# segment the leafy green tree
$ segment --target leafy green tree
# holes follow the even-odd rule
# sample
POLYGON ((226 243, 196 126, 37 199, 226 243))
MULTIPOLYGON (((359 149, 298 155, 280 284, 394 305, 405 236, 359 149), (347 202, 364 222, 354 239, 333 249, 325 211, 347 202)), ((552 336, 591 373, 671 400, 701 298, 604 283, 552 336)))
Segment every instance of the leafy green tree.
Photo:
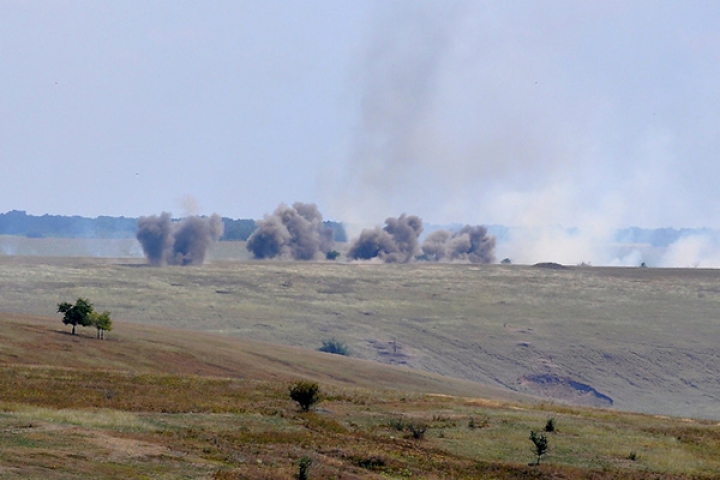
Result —
POLYGON ((536 465, 540 464, 541 457, 547 453, 548 447, 548 441, 546 435, 542 434, 537 434, 533 431, 531 431, 530 438, 534 445, 534 450, 537 457, 536 465))
POLYGON ((95 311, 90 314, 92 325, 96 326, 97 332, 97 339, 104 339, 104 331, 111 331, 113 327, 112 322, 109 311, 105 311, 101 314, 95 311))
POLYGON ((58 304, 58 313, 64 313, 63 324, 68 325, 72 325, 72 335, 75 334, 77 325, 84 326, 88 326, 92 325, 92 315, 94 311, 93 305, 86 298, 78 298, 75 304, 64 302, 58 304))

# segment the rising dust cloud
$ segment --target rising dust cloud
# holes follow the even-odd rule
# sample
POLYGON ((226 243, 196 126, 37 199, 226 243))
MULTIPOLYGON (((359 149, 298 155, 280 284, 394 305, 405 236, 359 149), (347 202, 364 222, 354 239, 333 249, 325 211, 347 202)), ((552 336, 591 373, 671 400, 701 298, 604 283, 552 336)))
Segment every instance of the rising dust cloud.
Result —
POLYGON ((246 247, 256 259, 273 259, 312 260, 324 258, 334 245, 334 233, 332 229, 324 226, 322 215, 315 204, 308 204, 297 202, 290 207, 284 204, 279 205, 272 215, 265 215, 264 219, 257 222, 257 229, 248 239, 246 247))
POLYGON ((479 264, 493 263, 495 259, 496 238, 488 235, 486 227, 480 226, 465 226, 459 231, 439 230, 430 234, 420 247, 419 238, 423 230, 423 222, 419 216, 402 214, 399 218, 391 217, 386 219, 384 228, 364 229, 358 239, 354 241, 348 252, 347 257, 352 260, 369 260, 377 258, 387 263, 410 263, 422 252, 426 261, 443 262, 469 262, 479 264))
POLYGON ((378 258, 387 263, 408 263, 419 253, 419 244, 418 239, 423 229, 422 220, 416 216, 402 214, 399 218, 390 217, 385 220, 386 226, 382 228, 378 227, 363 230, 360 236, 351 246, 347 254, 348 259, 359 260, 367 260, 378 258))
POLYGON ((173 222, 170 213, 164 212, 159 216, 139 217, 137 238, 141 245, 145 255, 151 265, 203 265, 207 251, 211 243, 219 239, 223 232, 223 225, 221 217, 217 214, 207 217, 191 216, 177 222, 173 222))
POLYGON ((484 226, 471 226, 467 225, 457 232, 453 232, 446 230, 440 230, 432 233, 423 241, 422 250, 430 261, 445 262, 459 262, 468 261, 475 264, 487 264, 495 262, 496 237, 488 235, 487 230, 484 226))

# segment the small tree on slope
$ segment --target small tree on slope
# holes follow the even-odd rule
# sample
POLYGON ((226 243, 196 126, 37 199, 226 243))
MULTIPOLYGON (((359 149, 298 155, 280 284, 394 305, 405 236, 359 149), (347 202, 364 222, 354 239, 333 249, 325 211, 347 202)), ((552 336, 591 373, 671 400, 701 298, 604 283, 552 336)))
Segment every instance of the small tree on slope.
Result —
POLYGON ((93 311, 90 316, 92 325, 96 326, 97 332, 97 339, 104 339, 104 331, 111 331, 113 327, 112 322, 109 311, 105 311, 101 314, 95 311, 93 311))
POLYGON ((534 445, 534 450, 537 457, 536 465, 540 464, 541 457, 547 453, 548 447, 548 441, 546 435, 542 434, 537 434, 533 431, 531 431, 530 438, 534 445))
POLYGON ((64 315, 62 322, 66 325, 72 325, 72 335, 75 334, 77 325, 84 326, 88 326, 92 324, 92 315, 94 311, 93 305, 86 299, 79 297, 74 305, 67 302, 58 303, 58 313, 63 313, 64 315))

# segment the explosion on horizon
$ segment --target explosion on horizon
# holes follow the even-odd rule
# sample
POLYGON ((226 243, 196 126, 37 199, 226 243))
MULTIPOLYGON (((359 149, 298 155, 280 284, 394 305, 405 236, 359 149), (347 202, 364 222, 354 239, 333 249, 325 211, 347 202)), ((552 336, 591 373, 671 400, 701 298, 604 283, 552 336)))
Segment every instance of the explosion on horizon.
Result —
POLYGON ((382 228, 378 227, 363 230, 360 236, 351 246, 347 254, 348 258, 352 260, 369 260, 377 257, 387 263, 409 263, 419 252, 419 237, 423 229, 422 221, 420 217, 403 213, 400 217, 390 217, 385 220, 386 226, 382 228))
POLYGON ((296 202, 291 207, 281 203, 271 215, 265 215, 264 219, 256 222, 258 228, 248 239, 246 247, 256 259, 268 259, 275 258, 299 260, 313 260, 323 258, 332 248, 334 244, 334 233, 332 229, 324 226, 322 215, 315 204, 296 202))
POLYGON ((496 237, 488 235, 486 227, 465 225, 460 231, 454 232, 446 230, 438 230, 428 235, 421 247, 424 255, 431 261, 444 262, 457 262, 468 261, 475 264, 487 264, 495 262, 495 249, 497 241, 496 237))
POLYGON ((138 218, 138 231, 136 236, 142 247, 145 255, 151 265, 203 265, 209 245, 220 238, 223 232, 223 223, 221 217, 215 213, 209 217, 190 216, 178 222, 173 222, 170 213, 164 212, 159 216, 154 215, 138 218))

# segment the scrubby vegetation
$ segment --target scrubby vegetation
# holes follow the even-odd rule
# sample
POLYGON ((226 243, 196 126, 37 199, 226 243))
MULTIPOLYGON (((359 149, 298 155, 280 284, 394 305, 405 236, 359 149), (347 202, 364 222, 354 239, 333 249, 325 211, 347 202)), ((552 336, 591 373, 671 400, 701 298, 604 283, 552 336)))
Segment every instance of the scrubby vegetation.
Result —
MULTIPOLYGON (((317 381, 292 382, 298 350, 284 357, 283 347, 277 347, 268 359, 267 346, 183 332, 125 325, 107 342, 96 342, 81 332, 73 338, 58 330, 56 319, 30 320, 0 314, 2 346, 0 353, 0 478, 10 471, 15 477, 51 480, 69 478, 203 478, 256 480, 301 478, 471 480, 482 478, 515 479, 712 479, 720 468, 720 429, 716 423, 558 405, 509 402, 495 399, 428 394, 408 385, 404 390, 380 387, 364 371, 368 363, 342 358, 345 367, 317 381), (315 384, 325 397, 321 408, 302 411, 288 394, 288 384, 315 384), (528 431, 554 418, 555 432, 539 453, 545 433, 534 433, 533 450, 542 464, 529 466, 528 431)), ((308 349, 301 362, 303 370, 320 376, 327 357, 308 349)), ((410 372, 384 367, 398 385, 410 372)))
POLYGON ((298 403, 302 410, 307 412, 314 405, 320 401, 320 392, 318 383, 309 381, 299 381, 290 386, 289 393, 291 399, 298 403))
POLYGON ((350 354, 349 349, 345 343, 341 341, 334 339, 330 339, 328 340, 323 340, 322 345, 318 350, 321 352, 347 356, 350 354))
MULTIPOLYGON (((475 266, 442 264, 389 265, 349 265, 333 262, 302 263, 213 261, 199 269, 140 268, 141 259, 51 259, 31 257, 2 257, 0 288, 5 311, 46 315, 59 301, 84 296, 113 312, 113 318, 137 323, 216 332, 316 350, 323 339, 337 337, 352 347, 352 357, 448 374, 454 377, 497 386, 506 384, 523 392, 556 399, 618 409, 720 420, 720 384, 711 380, 720 374, 715 338, 720 290, 720 270, 687 269, 589 268, 542 269, 516 265, 475 266), (556 377, 548 377, 540 366, 551 365, 556 377), (688 371, 700 374, 689 379, 688 371)), ((218 241, 216 248, 244 250, 242 246, 218 241)))
POLYGON ((548 448, 548 440, 546 435, 542 434, 538 434, 534 431, 531 431, 530 435, 530 439, 534 446, 534 451, 537 457, 536 465, 540 465, 540 461, 542 456, 546 455, 548 448))
POLYGON ((556 431, 555 419, 551 417, 546 422, 544 430, 545 432, 552 433, 556 431))

